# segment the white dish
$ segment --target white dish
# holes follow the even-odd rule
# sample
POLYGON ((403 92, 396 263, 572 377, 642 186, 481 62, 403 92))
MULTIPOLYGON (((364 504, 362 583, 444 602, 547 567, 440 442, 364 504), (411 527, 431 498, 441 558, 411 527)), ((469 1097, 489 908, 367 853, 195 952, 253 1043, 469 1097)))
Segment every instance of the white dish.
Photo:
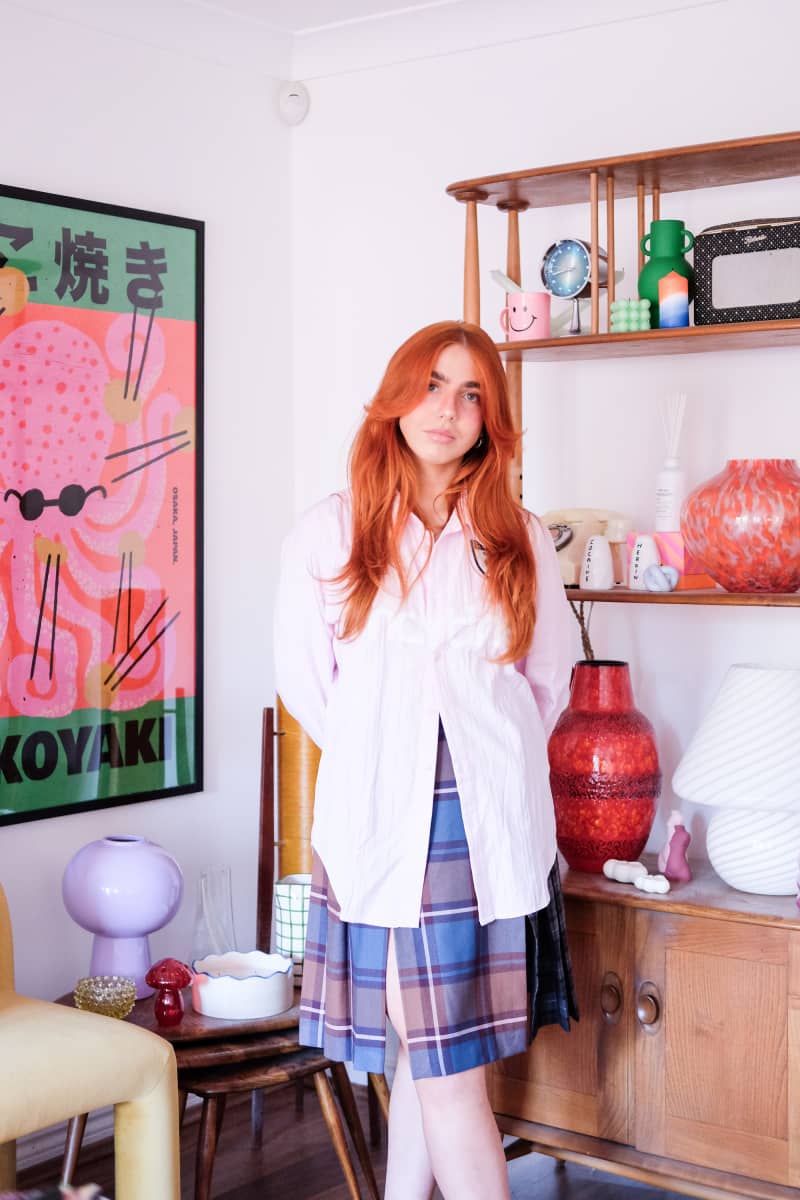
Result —
POLYGON ((286 1010, 293 1003, 293 961, 278 954, 267 954, 260 951, 243 952, 232 951, 219 955, 209 955, 193 962, 192 1008, 202 1015, 224 1019, 252 1019, 271 1016, 286 1010))

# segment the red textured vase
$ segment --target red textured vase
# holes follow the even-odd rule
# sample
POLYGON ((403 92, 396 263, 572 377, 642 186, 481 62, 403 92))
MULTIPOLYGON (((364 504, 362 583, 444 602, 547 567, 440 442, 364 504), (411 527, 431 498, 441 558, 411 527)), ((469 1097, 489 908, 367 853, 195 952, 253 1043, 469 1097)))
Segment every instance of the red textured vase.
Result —
POLYGON ((599 873, 607 859, 635 861, 644 848, 651 829, 661 785, 661 776, 653 729, 649 721, 635 707, 627 662, 608 660, 579 661, 574 667, 569 704, 557 721, 548 744, 551 788, 554 802, 558 848, 572 869, 599 873))
POLYGON ((729 460, 723 471, 698 487, 685 499, 681 515, 681 530, 688 550, 705 564, 708 575, 729 592, 794 592, 800 589, 800 470, 794 460, 787 459, 729 460))

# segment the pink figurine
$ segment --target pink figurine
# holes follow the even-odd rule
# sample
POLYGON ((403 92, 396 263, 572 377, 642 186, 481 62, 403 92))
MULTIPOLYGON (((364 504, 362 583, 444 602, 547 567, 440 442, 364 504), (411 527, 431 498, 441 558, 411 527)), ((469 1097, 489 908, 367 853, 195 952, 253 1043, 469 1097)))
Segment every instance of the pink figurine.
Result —
POLYGON ((692 879, 692 873, 687 860, 686 852, 692 837, 683 824, 680 810, 672 810, 667 823, 667 839, 658 857, 658 870, 665 875, 667 879, 674 881, 687 882, 692 879))

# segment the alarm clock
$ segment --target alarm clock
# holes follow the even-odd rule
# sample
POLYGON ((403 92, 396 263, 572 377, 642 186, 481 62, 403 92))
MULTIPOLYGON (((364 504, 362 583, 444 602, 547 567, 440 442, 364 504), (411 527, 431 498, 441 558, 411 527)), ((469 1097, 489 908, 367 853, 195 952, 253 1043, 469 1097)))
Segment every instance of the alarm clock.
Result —
MULTIPOLYGON (((591 286, 591 245, 579 239, 567 238, 553 243, 544 254, 541 265, 541 279, 546 289, 554 298, 573 300, 573 311, 569 332, 577 334, 581 332, 578 300, 590 294, 591 286)), ((598 246, 598 285, 607 286, 608 266, 606 251, 598 246)))

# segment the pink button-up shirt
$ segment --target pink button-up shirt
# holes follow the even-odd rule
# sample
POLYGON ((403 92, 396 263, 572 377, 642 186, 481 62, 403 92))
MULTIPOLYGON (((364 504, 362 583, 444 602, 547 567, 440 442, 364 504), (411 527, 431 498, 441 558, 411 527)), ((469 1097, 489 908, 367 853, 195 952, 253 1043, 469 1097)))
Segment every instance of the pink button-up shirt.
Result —
POLYGON ((329 582, 348 560, 351 538, 350 493, 333 494, 306 512, 283 544, 275 626, 276 687, 284 703, 322 750, 316 788, 312 843, 327 869, 344 920, 390 927, 418 927, 430 828, 439 718, 443 724, 454 765, 481 923, 537 911, 548 903, 547 876, 556 856, 554 813, 548 779, 546 737, 564 703, 573 656, 573 622, 568 608, 550 533, 531 515, 529 525, 537 566, 536 628, 530 652, 514 665, 493 663, 508 643, 503 617, 486 602, 482 555, 467 520, 454 511, 431 550, 431 536, 415 516, 410 518, 401 540, 402 561, 412 579, 430 553, 430 558, 402 604, 396 578, 388 578, 376 597, 364 630, 349 642, 336 636, 343 598, 329 582))

